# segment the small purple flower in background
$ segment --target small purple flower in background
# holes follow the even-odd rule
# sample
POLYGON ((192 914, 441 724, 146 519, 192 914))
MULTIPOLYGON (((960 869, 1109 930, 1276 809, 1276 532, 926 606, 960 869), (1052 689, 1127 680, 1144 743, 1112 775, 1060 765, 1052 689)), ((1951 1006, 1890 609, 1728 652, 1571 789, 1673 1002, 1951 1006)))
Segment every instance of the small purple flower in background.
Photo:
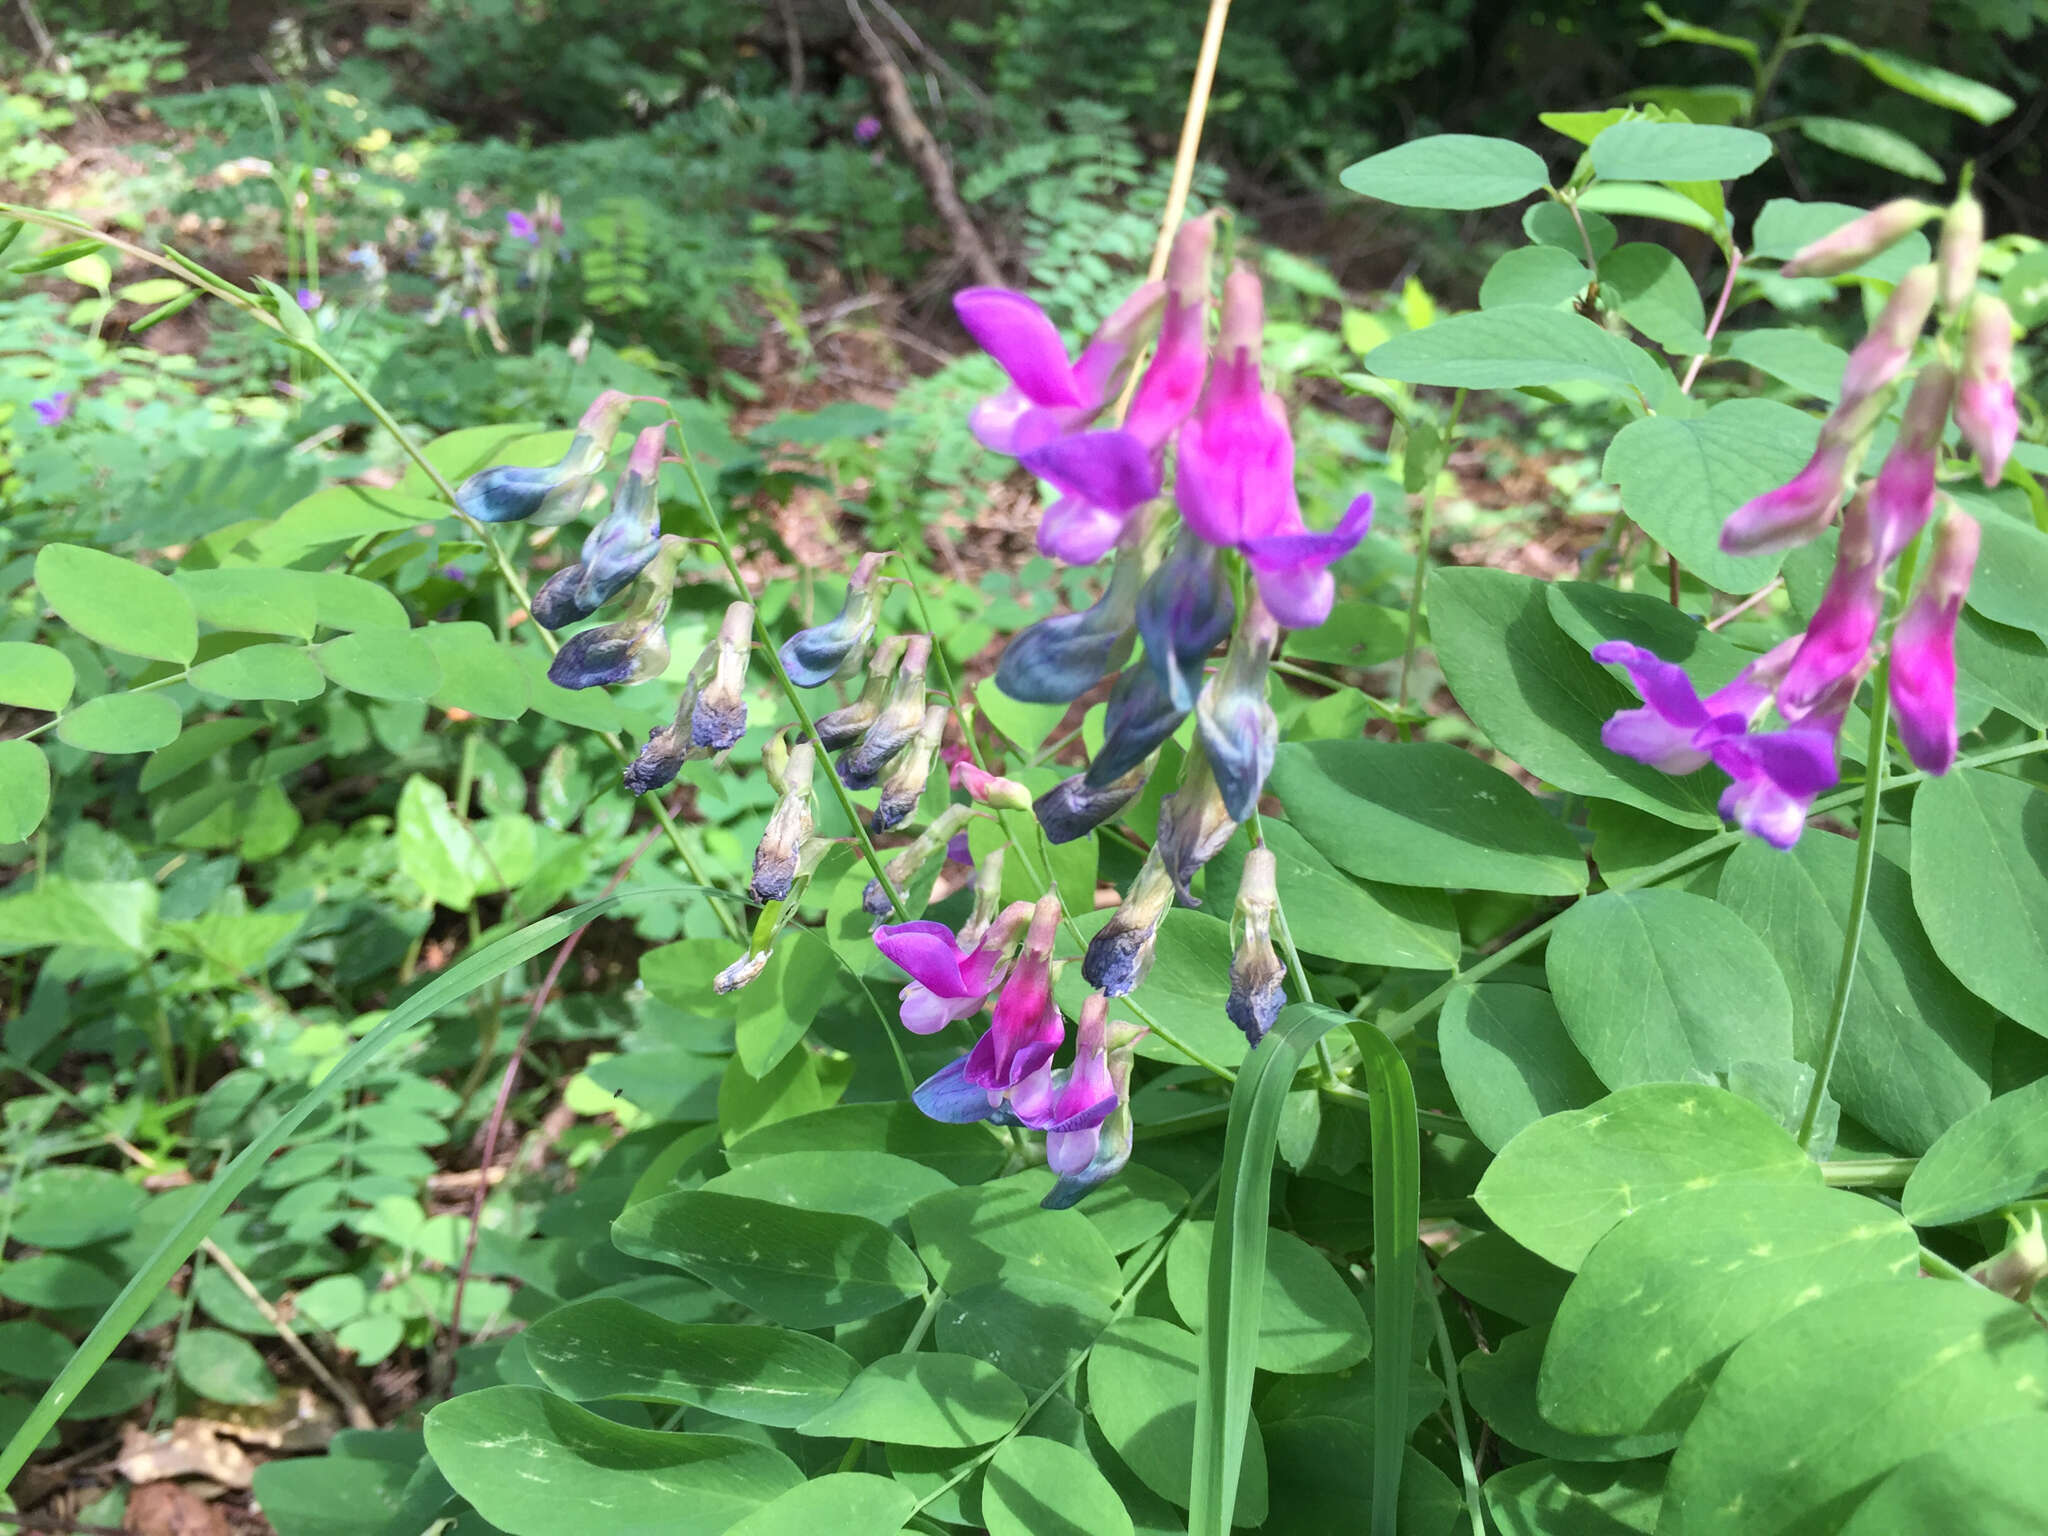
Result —
POLYGON ((871 114, 867 114, 860 117, 853 126, 853 136, 857 144, 864 146, 871 144, 881 135, 883 126, 879 118, 871 114))
POLYGON ((318 308, 322 301, 321 295, 311 288, 301 285, 295 292, 295 300, 299 308, 305 311, 311 311, 318 308))
POLYGON ((508 210, 504 216, 508 233, 514 238, 532 244, 538 244, 540 238, 538 229, 533 219, 521 210, 508 210))
POLYGON ((52 395, 31 402, 31 409, 43 427, 55 427, 71 415, 73 407, 73 397, 70 391, 56 391, 52 395))

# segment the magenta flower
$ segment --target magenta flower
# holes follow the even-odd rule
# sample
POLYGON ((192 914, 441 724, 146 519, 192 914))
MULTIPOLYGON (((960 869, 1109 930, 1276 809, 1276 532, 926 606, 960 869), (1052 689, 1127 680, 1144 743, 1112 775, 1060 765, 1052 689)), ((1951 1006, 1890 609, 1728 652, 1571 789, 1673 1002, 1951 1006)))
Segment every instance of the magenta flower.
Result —
POLYGON ((1127 1164, 1133 1147, 1133 1120, 1129 1099, 1129 1083, 1135 1044, 1147 1031, 1118 1022, 1109 1032, 1106 1068, 1113 1095, 1112 1108, 1099 1123, 1066 1130, 1054 1129, 1045 1136, 1048 1168, 1058 1177, 1054 1187, 1040 1203, 1047 1209, 1064 1209, 1074 1205, 1094 1188, 1114 1176, 1127 1164))
POLYGON ((1065 1025, 1053 997, 1050 959, 1061 911, 1057 895, 1043 896, 1033 910, 1022 954, 993 1006, 991 1025, 970 1052, 963 1073, 964 1082, 993 1092, 1010 1090, 1048 1061, 1064 1038, 1065 1025))
POLYGON ((866 114, 857 119, 852 130, 856 143, 863 146, 873 143, 882 134, 883 126, 879 118, 871 114, 866 114))
POLYGON ((1963 371, 1956 393, 1954 418, 1964 441, 1975 454, 1987 486, 1998 486, 2018 436, 2019 426, 2011 369, 2013 323, 2009 308, 1997 297, 1981 293, 1973 302, 1968 315, 1963 371))
POLYGON ((1948 772, 1957 752, 1955 631, 1959 612, 1973 572, 1979 544, 1979 525, 1967 515, 1951 508, 1938 533, 1928 574, 1893 632, 1889 688, 1897 714, 1899 734, 1911 760, 1922 770, 1937 775, 1948 772))
POLYGON ((521 210, 508 210, 505 215, 505 221, 508 232, 513 238, 533 244, 538 244, 540 238, 538 229, 533 219, 521 210))
POLYGON ((1242 551, 1268 608, 1285 628, 1314 628, 1327 618, 1335 596, 1330 566, 1357 545, 1369 528, 1373 501, 1369 495, 1355 499, 1334 530, 1314 533, 1303 523, 1294 481, 1294 448, 1280 399, 1264 390, 1258 375, 1263 324, 1262 296, 1256 275, 1240 265, 1226 280, 1217 358, 1195 413, 1180 433, 1176 499, 1188 527, 1207 544, 1242 551))
POLYGON ((1792 549, 1816 539, 1832 521, 1846 493, 1855 445, 1844 437, 1824 431, 1816 451, 1805 467, 1790 481, 1738 507, 1725 521, 1719 537, 1720 548, 1731 555, 1756 555, 1792 549))
POLYGON ((1031 913, 1030 905, 1019 902, 1004 911, 977 944, 963 948, 953 931, 938 922, 921 920, 878 927, 873 937, 880 952, 912 978, 899 992, 902 1024, 914 1034, 930 1034, 981 1011, 988 997, 1002 981, 1012 941, 1031 913))
POLYGON ((295 301, 300 310, 311 311, 319 307, 322 301, 320 295, 310 287, 300 285, 295 294, 295 301))
POLYGON ((1642 707, 1618 712, 1604 724, 1601 737, 1606 748, 1671 774, 1691 773, 1708 765, 1713 742, 1745 732, 1797 647, 1797 636, 1749 664, 1727 685, 1702 699, 1684 670, 1627 641, 1605 641, 1590 652, 1596 663, 1623 666, 1644 702, 1642 707))
POLYGON ((1798 723, 1813 715, 1838 714, 1850 701, 1871 660, 1871 648, 1884 609, 1880 580, 1885 561, 1878 555, 1874 519, 1868 510, 1875 494, 1858 496, 1844 513, 1836 566, 1776 695, 1777 708, 1788 722, 1798 723))
POLYGON ((1872 531, 1879 565, 1887 565, 1898 556, 1926 524, 1933 512, 1940 443, 1955 390, 1955 374, 1946 366, 1935 362, 1922 369, 1902 414, 1898 437, 1881 465, 1870 492, 1869 507, 1872 531))
POLYGON ((978 403, 968 420, 975 437, 994 452, 1019 457, 1056 439, 1081 430, 1113 399, 1155 323, 1164 294, 1164 284, 1145 284, 1104 322, 1077 360, 1069 361, 1064 343, 1047 315, 1034 301, 1014 290, 986 287, 969 288, 955 295, 955 312, 972 338, 999 363, 1012 382, 1009 388, 978 403))
POLYGON ((1107 997, 1095 992, 1084 1002, 1078 1027, 1075 1059, 1071 1067, 1055 1071, 1048 1061, 1013 1089, 1009 1100, 1020 1121, 1029 1128, 1064 1134, 1099 1126, 1117 1106, 1117 1090, 1110 1073, 1107 1055, 1107 997))
POLYGON ((31 402, 31 409, 43 427, 54 427, 69 418, 73 408, 73 397, 69 391, 56 391, 52 395, 31 402))
POLYGON ((1790 848, 1800 837, 1813 799, 1838 781, 1835 751, 1842 718, 1840 714, 1813 718, 1785 730, 1717 740, 1712 749, 1713 761, 1734 780, 1720 798, 1720 815, 1780 850, 1790 848))

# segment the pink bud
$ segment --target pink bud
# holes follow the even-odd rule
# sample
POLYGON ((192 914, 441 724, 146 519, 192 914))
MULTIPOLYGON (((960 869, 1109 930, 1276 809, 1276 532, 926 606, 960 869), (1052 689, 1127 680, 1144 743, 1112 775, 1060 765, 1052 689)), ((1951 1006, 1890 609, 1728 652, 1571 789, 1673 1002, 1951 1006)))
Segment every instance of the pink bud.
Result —
POLYGON ((1015 781, 990 772, 969 760, 963 759, 953 763, 950 770, 950 781, 953 787, 965 789, 971 799, 999 810, 1029 811, 1033 798, 1028 788, 1015 781))
POLYGON ((1882 614, 1883 600, 1879 582, 1884 563, 1877 555, 1868 496, 1859 495, 1844 512, 1836 567, 1776 696, 1779 712, 1794 725, 1814 715, 1838 715, 1852 698, 1870 662, 1870 650, 1882 614))
POLYGON ((1935 297, 1937 270, 1932 264, 1923 264, 1902 277, 1862 343, 1852 352, 1844 375, 1840 400, 1830 420, 1842 419, 1860 403, 1894 381, 1903 370, 1924 327, 1935 297))
POLYGON ((1870 516, 1878 563, 1882 567, 1896 558, 1927 523, 1933 512, 1940 443, 1955 390, 1955 373, 1943 363, 1932 363, 1921 370, 1902 414, 1899 434, 1875 477, 1870 494, 1870 516))
POLYGON ((1941 275, 1940 290, 1941 307, 1944 317, 1959 313, 1975 290, 1983 241, 1984 215, 1982 205, 1966 192, 1948 211, 1944 219, 1937 255, 1941 275))
POLYGON ((1976 455, 1984 482, 1997 487, 2018 435, 2019 423, 2011 374, 2013 326, 2009 309, 2000 298, 1980 293, 1972 303, 1968 316, 1962 376, 1957 389, 1954 416, 1962 437, 1976 455))
POLYGON ((1862 265, 1935 216, 1941 209, 1916 199, 1898 199, 1874 209, 1800 249, 1781 269, 1781 274, 1788 277, 1840 275, 1862 265))

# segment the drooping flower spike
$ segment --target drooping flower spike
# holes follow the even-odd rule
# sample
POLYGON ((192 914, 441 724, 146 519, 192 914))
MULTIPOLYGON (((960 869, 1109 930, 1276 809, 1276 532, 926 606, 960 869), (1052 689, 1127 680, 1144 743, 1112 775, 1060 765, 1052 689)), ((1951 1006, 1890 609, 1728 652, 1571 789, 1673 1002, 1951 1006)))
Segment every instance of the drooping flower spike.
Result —
POLYGON ((744 735, 747 722, 747 708, 744 691, 756 610, 750 602, 738 601, 729 605, 710 650, 712 661, 709 679, 703 684, 691 712, 691 746, 713 753, 730 750, 744 735))
POLYGON ((1957 751, 1955 630, 1978 553, 1980 530, 1976 521, 1952 506, 1938 530, 1927 574, 1894 630, 1891 652, 1890 689, 1901 740, 1915 766, 1934 775, 1946 774, 1953 765, 1957 751))
POLYGON ((1239 265, 1225 282, 1217 355, 1201 400, 1179 437, 1175 499, 1188 526, 1203 542, 1243 552, 1267 607, 1284 627, 1313 628, 1326 621, 1334 600, 1334 580, 1328 567, 1356 547, 1369 528, 1373 504, 1369 494, 1355 499, 1333 530, 1314 533, 1303 523, 1294 481, 1294 446, 1280 399, 1262 388, 1259 374, 1263 327, 1263 302, 1258 280, 1250 270, 1239 265))
POLYGON ((1086 835, 1116 815, 1140 793, 1156 761, 1156 753, 1145 758, 1120 777, 1097 786, 1091 783, 1092 770, 1065 779, 1034 801, 1031 808, 1048 842, 1055 845, 1073 841, 1086 835))
POLYGON ((890 555, 871 551, 860 558, 851 577, 841 612, 828 623, 800 631, 781 646, 778 655, 792 683, 801 688, 814 688, 859 665, 859 659, 874 632, 879 598, 877 574, 890 555))
POLYGON ((1224 1012, 1255 1048, 1272 1027, 1286 1001, 1284 967, 1273 946, 1271 934, 1278 907, 1277 862, 1271 850, 1262 844, 1247 851, 1236 898, 1233 927, 1238 931, 1230 968, 1230 988, 1224 1012))
POLYGON ((548 678, 559 686, 572 689, 640 683, 663 675, 671 657, 665 624, 678 568, 685 545, 681 538, 663 535, 657 555, 636 576, 629 605, 618 621, 580 631, 562 646, 549 667, 548 678))
POLYGON ((1202 542, 1183 526, 1167 558, 1146 582, 1139 596, 1136 623, 1145 644, 1146 662, 1162 683, 1174 708, 1184 714, 1193 708, 1203 683, 1204 660, 1230 636, 1236 609, 1218 549, 1202 542))
POLYGON ((554 574, 534 595, 529 609, 536 622, 553 631, 592 616, 619 592, 658 554, 661 535, 656 483, 667 426, 663 425, 645 429, 636 437, 626 469, 616 483, 611 511, 585 538, 579 560, 554 574))
POLYGON ((566 452, 555 465, 542 467, 498 466, 470 475, 456 490, 455 503, 459 510, 478 522, 489 524, 524 521, 543 527, 561 525, 578 516, 599 491, 598 479, 604 468, 613 438, 636 397, 607 389, 595 399, 585 413, 566 452))
POLYGON ((1879 565, 1889 565, 1924 528, 1933 512, 1941 442, 1955 391, 1956 375, 1946 364, 1934 362, 1921 369, 1901 416, 1899 434, 1881 465, 1870 490, 1869 515, 1879 565))
POLYGON ((1054 1069, 1049 1060, 1011 1090, 1010 1105, 1024 1127, 1057 1134, 1088 1130, 1100 1125, 1116 1107, 1118 1095, 1108 1064, 1108 998, 1095 992, 1083 1004, 1077 1029, 1075 1059, 1069 1068, 1054 1069))
POLYGON ((1813 715, 1840 715, 1874 660, 1871 651, 1883 613, 1882 575, 1885 564, 1872 508, 1875 492, 1859 493, 1844 513, 1836 564, 1825 592, 1775 694, 1779 713, 1795 724, 1813 715))
POLYGON ((1202 739, 1198 738, 1184 767, 1179 787, 1162 801, 1154 851, 1161 857, 1182 905, 1200 906, 1191 889, 1195 875, 1225 846, 1240 824, 1229 812, 1202 739))
POLYGON ((1139 597, 1146 570, 1147 522, 1142 514, 1127 525, 1104 593, 1089 609, 1039 620, 1009 639, 994 674, 998 688, 1014 700, 1033 703, 1070 703, 1121 665, 1130 653, 1139 597))

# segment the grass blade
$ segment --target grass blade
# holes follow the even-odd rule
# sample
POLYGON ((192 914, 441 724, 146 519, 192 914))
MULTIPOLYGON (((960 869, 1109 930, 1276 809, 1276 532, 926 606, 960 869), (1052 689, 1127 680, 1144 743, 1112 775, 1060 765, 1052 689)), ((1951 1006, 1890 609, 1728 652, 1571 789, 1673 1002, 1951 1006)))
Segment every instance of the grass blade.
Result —
POLYGON ((1320 1039, 1337 1027, 1351 1025, 1368 1067, 1374 1180, 1376 1429, 1373 1536, 1394 1536, 1410 1366, 1419 1208, 1419 1132, 1409 1071, 1393 1044, 1376 1030, 1320 1005, 1292 1005, 1241 1069, 1232 1095, 1213 1240, 1196 1416, 1189 1536, 1228 1536, 1250 1411, 1267 1245, 1271 1173, 1283 1103, 1296 1073, 1320 1039))
POLYGON ((22 1469, 37 1444, 93 1376, 227 1209, 260 1172, 269 1158, 314 1109, 340 1092, 386 1047, 414 1025, 567 937, 603 909, 635 895, 666 894, 700 887, 671 887, 602 898, 541 919, 466 956, 395 1008, 348 1051, 339 1064, 213 1178, 202 1200, 160 1244, 113 1301, 0 1454, 0 1488, 6 1487, 22 1469))

